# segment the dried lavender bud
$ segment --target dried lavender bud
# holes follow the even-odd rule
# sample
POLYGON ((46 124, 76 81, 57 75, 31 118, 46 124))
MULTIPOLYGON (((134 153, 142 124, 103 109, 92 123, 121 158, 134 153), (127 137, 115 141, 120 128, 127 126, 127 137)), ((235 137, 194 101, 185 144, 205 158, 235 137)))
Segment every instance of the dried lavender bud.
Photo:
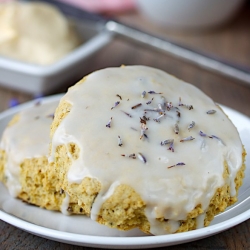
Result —
POLYGON ((148 111, 157 112, 161 112, 163 111, 157 108, 153 108, 155 109, 144 109, 144 111, 148 111))
POLYGON ((157 93, 154 91, 150 91, 147 93, 152 94, 163 94, 161 93, 157 93))
POLYGON ((122 145, 122 140, 120 136, 118 136, 118 146, 122 146, 123 144, 122 145))
POLYGON ((185 163, 181 162, 179 163, 178 163, 174 165, 167 167, 170 168, 177 166, 181 166, 186 165, 185 163))
POLYGON ((146 124, 146 120, 140 117, 140 123, 142 123, 146 124))
POLYGON ((121 156, 130 158, 135 159, 136 159, 136 155, 133 153, 134 154, 124 155, 126 154, 121 154, 121 156))
POLYGON ((111 128, 111 126, 112 116, 109 121, 106 125, 106 127, 111 128))
POLYGON ((141 95, 142 98, 144 98, 146 94, 146 91, 143 91, 141 95))
POLYGON ((137 104, 131 107, 131 109, 133 109, 137 108, 142 105, 142 103, 138 103, 140 104, 137 104))
POLYGON ((120 102, 118 101, 117 102, 116 101, 114 105, 111 109, 111 110, 120 104, 120 102))
POLYGON ((141 126, 141 134, 140 138, 141 140, 144 136, 146 130, 148 130, 148 129, 144 123, 142 123, 141 126))
POLYGON ((131 154, 127 157, 134 159, 136 159, 136 157, 134 153, 132 154, 131 154))
POLYGON ((212 114, 216 113, 216 110, 210 110, 205 113, 209 114, 212 114))
POLYGON ((121 101, 122 99, 122 97, 121 96, 117 94, 116 96, 120 98, 121 101))
POLYGON ((159 123, 161 118, 167 114, 164 113, 162 114, 158 117, 154 119, 153 120, 159 123))
POLYGON ((145 121, 149 121, 150 119, 148 116, 147 118, 144 114, 143 118, 145 121))
POLYGON ((183 104, 181 101, 181 97, 179 97, 179 106, 184 106, 190 110, 194 108, 193 107, 192 105, 183 104))
POLYGON ((121 112, 122 112, 128 116, 128 117, 132 118, 132 114, 131 116, 130 114, 126 112, 121 110, 121 112))
POLYGON ((170 141, 170 148, 169 146, 168 150, 172 150, 170 151, 174 152, 174 139, 171 143, 170 141))
POLYGON ((147 105, 151 104, 151 102, 152 102, 154 98, 153 97, 150 101, 146 102, 147 105))
POLYGON ((189 141, 196 139, 191 136, 188 137, 184 138, 180 140, 180 142, 189 141))
POLYGON ((178 134, 179 132, 179 127, 177 123, 174 125, 174 130, 175 134, 178 134))
POLYGON ((204 137, 208 136, 207 135, 201 131, 200 130, 199 135, 200 135, 204 137))
POLYGON ((195 126, 195 122, 193 120, 189 126, 188 125, 188 130, 189 130, 195 126))
POLYGON ((162 143, 159 143, 163 146, 164 145, 170 144, 174 142, 174 139, 168 139, 166 140, 160 142, 162 143))
POLYGON ((138 153, 137 157, 138 155, 138 159, 139 159, 144 163, 148 162, 147 161, 144 155, 140 153, 138 153))
POLYGON ((184 105, 190 110, 194 109, 193 108, 193 106, 191 105, 184 105))
POLYGON ((166 107, 168 111, 172 108, 173 108, 172 102, 167 102, 166 105, 166 107))

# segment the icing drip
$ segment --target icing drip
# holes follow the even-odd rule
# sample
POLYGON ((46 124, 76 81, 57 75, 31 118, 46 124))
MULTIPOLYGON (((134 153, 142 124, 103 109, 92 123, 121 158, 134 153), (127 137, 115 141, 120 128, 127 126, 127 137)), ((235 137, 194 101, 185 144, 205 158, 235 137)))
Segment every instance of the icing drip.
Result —
POLYGON ((7 180, 6 185, 11 195, 15 197, 19 194, 21 190, 21 186, 19 178, 20 170, 20 165, 25 159, 30 158, 36 158, 44 156, 48 156, 48 147, 50 140, 49 135, 50 131, 50 127, 55 109, 58 104, 58 101, 51 103, 37 103, 33 106, 19 113, 19 118, 17 122, 12 125, 7 127, 4 132, 0 144, 0 148, 6 152, 7 158, 6 164, 4 169, 7 180))
POLYGON ((69 211, 68 210, 70 202, 70 195, 69 197, 68 193, 65 192, 65 198, 64 198, 62 203, 61 206, 60 210, 62 213, 62 214, 66 215, 70 215, 69 211))

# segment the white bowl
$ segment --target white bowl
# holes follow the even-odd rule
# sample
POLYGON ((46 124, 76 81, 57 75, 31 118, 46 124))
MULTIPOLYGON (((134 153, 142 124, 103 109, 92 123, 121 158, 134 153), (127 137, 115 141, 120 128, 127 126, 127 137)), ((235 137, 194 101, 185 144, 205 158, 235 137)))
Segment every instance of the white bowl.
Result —
POLYGON ((231 19, 237 12, 242 5, 245 0, 152 0, 137 0, 137 5, 140 12, 153 21, 157 23, 165 26, 170 28, 181 29, 198 29, 212 27, 223 24, 231 19))

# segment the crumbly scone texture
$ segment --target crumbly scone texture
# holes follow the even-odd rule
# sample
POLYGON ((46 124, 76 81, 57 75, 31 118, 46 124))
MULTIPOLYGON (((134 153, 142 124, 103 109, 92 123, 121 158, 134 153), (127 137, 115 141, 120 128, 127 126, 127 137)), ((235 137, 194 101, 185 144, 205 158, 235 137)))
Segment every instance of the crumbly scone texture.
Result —
MULTIPOLYGON (((116 188, 114 192, 102 205, 96 220, 101 224, 122 230, 128 230, 137 227, 146 233, 150 233, 150 224, 145 214, 145 207, 147 206, 138 193, 130 186, 121 184, 116 188)), ((68 182, 67 177, 67 173, 71 165, 71 158, 77 159, 79 154, 79 147, 73 143, 67 146, 69 150, 68 151, 65 145, 61 145, 56 148, 54 161, 50 173, 56 172, 55 173, 59 178, 57 189, 63 188, 73 199, 78 201, 79 204, 87 215, 90 215, 92 205, 101 188, 101 183, 94 179, 88 178, 84 178, 80 184, 73 184, 68 182), (70 151, 71 157, 66 153, 70 151)), ((211 200, 208 210, 206 212, 204 222, 204 226, 208 226, 213 219, 215 215, 224 211, 229 206, 236 202, 239 188, 241 186, 244 175, 245 165, 242 165, 235 178, 236 196, 231 197, 230 192, 230 187, 226 184, 218 189, 211 200)), ((184 232, 196 229, 197 227, 197 217, 205 212, 200 205, 197 205, 187 216, 186 220, 179 221, 180 225, 176 232, 184 232)), ((54 132, 62 121, 70 111, 72 105, 64 101, 59 105, 55 114, 55 118, 51 128, 51 137, 53 137, 54 132)), ((227 166, 225 162, 224 179, 229 175, 227 166)), ((158 218, 156 219, 162 223, 166 223, 168 221, 163 218, 158 218)), ((244 149, 242 156, 244 162, 246 153, 244 149)))
MULTIPOLYGON (((47 156, 43 156, 41 157, 25 159, 20 165, 20 176, 19 180, 21 185, 21 190, 17 197, 27 203, 41 207, 49 210, 53 210, 60 211, 64 200, 66 195, 64 191, 60 189, 56 190, 58 178, 54 173, 49 173, 50 167, 48 161, 47 156)), ((6 184, 5 167, 7 163, 8 154, 4 150, 0 150, 0 181, 6 184)), ((77 200, 70 197, 70 200, 66 209, 68 213, 77 214, 84 214, 84 210, 79 206, 77 200)), ((19 119, 19 115, 15 115, 9 123, 8 126, 11 126, 16 123, 19 119)))

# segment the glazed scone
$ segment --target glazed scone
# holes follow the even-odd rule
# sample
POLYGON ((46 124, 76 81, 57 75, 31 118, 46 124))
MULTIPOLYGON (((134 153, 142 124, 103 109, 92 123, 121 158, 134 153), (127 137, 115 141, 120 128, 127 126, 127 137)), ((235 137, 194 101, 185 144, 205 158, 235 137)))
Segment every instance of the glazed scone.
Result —
POLYGON ((82 209, 77 204, 74 200, 69 198, 68 194, 60 190, 56 191, 57 176, 50 174, 50 180, 48 177, 47 171, 50 169, 48 165, 49 137, 50 126, 54 116, 54 113, 59 101, 48 102, 36 101, 33 106, 25 109, 13 117, 4 132, 0 144, 0 179, 6 186, 13 197, 17 197, 28 203, 42 207, 51 210, 60 210, 64 213, 81 213, 82 209))
POLYGON ((48 65, 54 63, 59 60, 74 49, 80 45, 80 38, 72 24, 67 19, 57 8, 50 4, 39 2, 35 2, 11 1, 13 2, 0 3, 0 55, 3 56, 31 63, 42 65, 48 65))
POLYGON ((160 70, 144 66, 127 66, 119 68, 109 68, 92 73, 72 87, 68 91, 62 99, 55 113, 55 118, 51 127, 51 146, 49 159, 58 175, 60 182, 56 189, 62 188, 75 200, 91 218, 102 224, 123 230, 128 230, 138 226, 144 232, 159 235, 187 231, 206 226, 211 222, 215 215, 223 211, 237 200, 237 194, 244 175, 244 166, 245 151, 236 128, 217 104, 197 88, 174 77, 160 70))

